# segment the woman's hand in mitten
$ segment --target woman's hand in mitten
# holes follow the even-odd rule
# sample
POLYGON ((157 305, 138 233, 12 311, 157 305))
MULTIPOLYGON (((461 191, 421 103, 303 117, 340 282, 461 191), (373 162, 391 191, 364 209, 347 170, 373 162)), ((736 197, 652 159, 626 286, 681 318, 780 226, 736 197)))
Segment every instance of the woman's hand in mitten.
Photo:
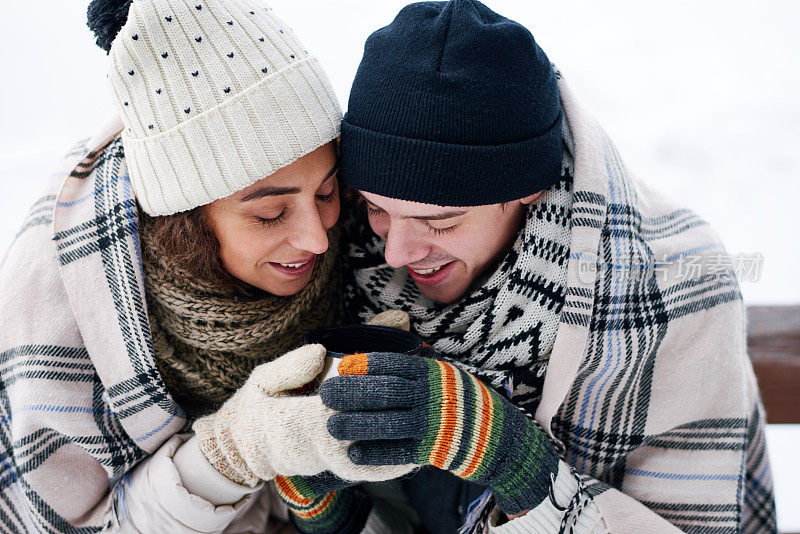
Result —
POLYGON ((329 431, 336 438, 355 442, 349 449, 350 458, 359 465, 386 465, 415 463, 438 467, 465 479, 492 488, 499 505, 504 512, 514 514, 533 508, 547 497, 551 479, 557 473, 558 455, 543 432, 513 405, 472 376, 448 363, 433 359, 387 353, 347 355, 339 365, 339 376, 328 379, 320 388, 320 395, 327 406, 341 412, 332 416, 328 424, 329 431))
POLYGON ((347 443, 332 437, 326 429, 327 420, 334 412, 325 406, 318 395, 300 396, 290 392, 314 379, 323 368, 325 350, 322 345, 314 344, 301 347, 255 368, 244 385, 213 414, 198 419, 193 425, 202 452, 212 465, 222 474, 234 482, 252 487, 256 486, 259 480, 270 480, 276 475, 314 475, 326 470, 348 480, 385 480, 397 477, 411 470, 413 466, 396 466, 391 468, 355 465, 347 456, 347 443))

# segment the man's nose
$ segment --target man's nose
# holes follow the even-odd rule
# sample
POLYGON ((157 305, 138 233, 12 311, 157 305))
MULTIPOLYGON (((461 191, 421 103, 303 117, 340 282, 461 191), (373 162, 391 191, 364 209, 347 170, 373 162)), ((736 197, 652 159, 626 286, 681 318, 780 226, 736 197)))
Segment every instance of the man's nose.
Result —
POLYGON ((393 268, 399 268, 406 265, 414 263, 423 259, 428 255, 430 247, 410 232, 409 229, 401 225, 392 224, 389 229, 386 235, 385 258, 386 262, 393 268))

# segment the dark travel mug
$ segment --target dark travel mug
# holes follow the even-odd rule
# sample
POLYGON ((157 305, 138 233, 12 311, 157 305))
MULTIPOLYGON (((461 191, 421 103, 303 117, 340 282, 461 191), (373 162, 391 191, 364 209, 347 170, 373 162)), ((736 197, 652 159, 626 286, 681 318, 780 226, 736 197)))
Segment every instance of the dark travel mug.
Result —
POLYGON ((304 340, 305 344, 320 343, 326 348, 328 356, 340 358, 348 354, 378 352, 390 352, 408 355, 419 355, 423 347, 423 340, 415 334, 394 328, 374 325, 345 325, 343 326, 326 327, 307 333, 304 340))
POLYGON ((318 329, 307 333, 304 339, 305 344, 322 344, 326 349, 326 361, 322 372, 311 382, 296 392, 306 394, 316 391, 323 381, 329 377, 338 375, 338 364, 345 355, 359 353, 382 352, 389 352, 401 355, 420 355, 423 349, 423 340, 415 334, 402 330, 383 326, 371 325, 345 325, 318 329))

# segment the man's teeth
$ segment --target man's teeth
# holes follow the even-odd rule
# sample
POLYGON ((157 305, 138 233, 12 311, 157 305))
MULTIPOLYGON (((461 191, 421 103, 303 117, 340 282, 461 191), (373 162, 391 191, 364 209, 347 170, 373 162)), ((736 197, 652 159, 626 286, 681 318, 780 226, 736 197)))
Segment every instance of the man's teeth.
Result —
POLYGON ((298 268, 308 263, 308 261, 300 263, 280 263, 281 266, 289 268, 298 268))
POLYGON ((412 269, 414 272, 420 275, 428 275, 440 270, 443 266, 444 265, 433 268, 425 269, 412 269))

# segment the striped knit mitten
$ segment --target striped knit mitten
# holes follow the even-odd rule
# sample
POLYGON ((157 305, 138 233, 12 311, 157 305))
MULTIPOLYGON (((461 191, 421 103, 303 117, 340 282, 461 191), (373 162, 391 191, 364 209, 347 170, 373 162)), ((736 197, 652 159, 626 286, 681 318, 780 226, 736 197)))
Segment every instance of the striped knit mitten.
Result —
POLYGON ((356 442, 349 447, 350 459, 358 465, 388 465, 414 463, 435 466, 478 484, 491 487, 501 509, 508 514, 516 514, 533 508, 547 497, 552 477, 556 475, 559 457, 543 432, 513 405, 472 376, 443 361, 427 358, 386 353, 347 355, 339 365, 339 376, 326 379, 320 390, 321 399, 328 407, 341 412, 330 416, 327 427, 334 438, 356 442))
POLYGON ((357 534, 363 529, 372 506, 371 500, 362 490, 352 485, 353 483, 341 480, 329 472, 324 472, 314 476, 298 476, 286 477, 278 475, 274 480, 280 497, 288 506, 290 519, 298 532, 305 534, 357 534))

